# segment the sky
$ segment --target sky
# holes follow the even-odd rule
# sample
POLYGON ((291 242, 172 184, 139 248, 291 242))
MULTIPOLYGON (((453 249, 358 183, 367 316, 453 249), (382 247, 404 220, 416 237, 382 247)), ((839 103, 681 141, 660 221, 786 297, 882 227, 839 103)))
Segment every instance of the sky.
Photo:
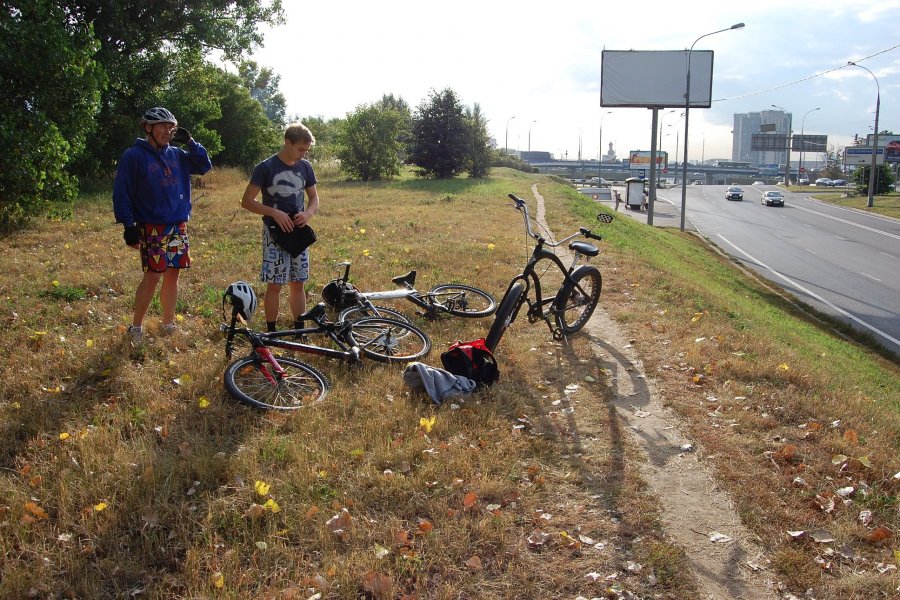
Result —
MULTIPOLYGON (((553 2, 495 0, 436 2, 406 0, 305 2, 285 0, 285 24, 263 29, 265 45, 249 57, 277 73, 289 116, 344 117, 359 106, 376 102, 386 93, 401 97, 414 109, 429 98, 431 92, 452 88, 465 106, 479 104, 498 147, 547 151, 560 158, 597 158, 601 144, 605 154, 611 141, 619 159, 634 150, 651 150, 651 110, 644 108, 605 108, 600 106, 602 50, 687 50, 714 51, 712 106, 708 109, 692 108, 689 113, 689 160, 731 159, 733 114, 771 110, 773 104, 792 112, 794 131, 828 136, 828 144, 838 149, 873 131, 876 101, 880 92, 879 131, 900 131, 900 0, 755 0, 751 2, 659 1, 560 0, 553 2), (744 28, 697 38, 742 21, 744 28), (873 73, 846 64, 855 61, 873 73)), ((684 154, 684 122, 680 112, 660 111, 662 147, 671 160, 684 154)))

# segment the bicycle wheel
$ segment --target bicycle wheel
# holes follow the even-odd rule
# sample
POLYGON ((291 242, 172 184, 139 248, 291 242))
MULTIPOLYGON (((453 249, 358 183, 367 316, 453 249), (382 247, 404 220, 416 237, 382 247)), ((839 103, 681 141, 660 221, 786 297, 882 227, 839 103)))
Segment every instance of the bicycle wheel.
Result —
POLYGON ((429 293, 429 301, 433 300, 434 304, 441 307, 454 316, 473 318, 485 317, 493 314, 496 309, 496 300, 487 292, 475 287, 459 284, 445 284, 433 287, 429 293))
POLYGON ((321 373, 310 365, 292 358, 282 357, 277 358, 278 363, 284 371, 282 378, 275 383, 268 375, 272 375, 271 366, 253 354, 235 361, 227 367, 224 376, 224 384, 227 391, 235 398, 244 403, 257 408, 283 410, 295 410, 324 399, 330 387, 328 379, 321 373))
POLYGON ((596 267, 583 265, 572 274, 574 284, 565 284, 557 294, 554 302, 556 323, 565 334, 575 333, 583 327, 592 315, 599 300, 602 286, 602 277, 600 272, 596 267))
POLYGON ((380 306, 375 306, 377 314, 366 307, 357 305, 346 309, 340 312, 338 317, 338 321, 349 321, 354 322, 366 317, 378 317, 394 319, 406 323, 410 322, 408 318, 400 312, 393 309, 380 306))
POLYGON ((431 348, 431 340, 422 330, 411 324, 380 317, 368 317, 352 323, 350 331, 351 342, 357 344, 365 355, 377 361, 390 363, 399 362, 411 362, 427 355, 431 348))
POLYGON ((525 285, 520 281, 513 284, 506 293, 496 311, 495 317, 487 336, 485 339, 485 345, 493 352, 506 330, 510 325, 514 317, 515 312, 520 303, 525 292, 525 285))

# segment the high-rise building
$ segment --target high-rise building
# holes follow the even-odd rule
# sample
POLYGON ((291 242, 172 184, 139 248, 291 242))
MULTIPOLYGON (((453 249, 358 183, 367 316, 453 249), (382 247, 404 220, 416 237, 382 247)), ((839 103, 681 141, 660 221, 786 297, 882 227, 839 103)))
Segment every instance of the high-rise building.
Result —
POLYGON ((775 133, 790 134, 792 115, 779 110, 765 110, 763 111, 738 114, 734 114, 733 141, 732 160, 736 162, 749 162, 756 167, 767 167, 784 165, 786 157, 786 150, 774 151, 757 151, 751 150, 752 135, 762 133, 761 125, 775 125, 775 133))

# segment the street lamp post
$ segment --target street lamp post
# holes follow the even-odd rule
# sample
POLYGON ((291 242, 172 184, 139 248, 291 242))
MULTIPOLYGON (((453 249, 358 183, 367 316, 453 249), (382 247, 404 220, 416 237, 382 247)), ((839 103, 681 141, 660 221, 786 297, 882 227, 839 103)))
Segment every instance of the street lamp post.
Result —
POLYGON ((798 171, 798 184, 800 179, 803 175, 803 163, 804 147, 806 144, 804 136, 805 128, 805 120, 806 116, 812 112, 820 110, 820 107, 817 107, 806 112, 803 117, 801 123, 801 138, 800 159, 798 171))
POLYGON ((504 152, 504 156, 508 156, 508 134, 509 122, 517 117, 513 116, 508 119, 507 118, 506 126, 505 141, 504 152))
POLYGON ((681 208, 680 231, 684 232, 685 226, 686 200, 686 188, 688 153, 688 137, 689 117, 690 95, 690 73, 691 57, 693 48, 700 39, 715 34, 744 27, 744 23, 737 23, 728 28, 715 31, 702 35, 695 40, 688 52, 686 78, 685 105, 685 129, 684 152, 682 167, 682 189, 681 208))
POLYGON ((874 198, 876 171, 876 161, 878 145, 878 126, 880 107, 880 85, 877 78, 872 71, 867 68, 852 61, 848 61, 848 66, 856 66, 866 70, 872 76, 876 83, 877 92, 876 101, 874 132, 872 147, 871 164, 869 178, 867 207, 874 207, 874 198))
POLYGON ((606 115, 611 114, 612 111, 607 111, 601 114, 599 132, 599 146, 598 169, 598 186, 602 181, 602 159, 603 155, 602 144, 602 128, 603 120, 606 115))
POLYGON ((529 124, 528 137, 528 150, 530 153, 531 149, 530 145, 531 143, 531 126, 538 121, 534 120, 529 124))
MULTIPOLYGON (((791 127, 789 124, 787 133, 785 174, 784 185, 785 183, 786 188, 790 186, 790 162, 791 140, 791 127)), ((771 106, 780 110, 787 115, 792 114, 783 107, 772 104, 771 106)))

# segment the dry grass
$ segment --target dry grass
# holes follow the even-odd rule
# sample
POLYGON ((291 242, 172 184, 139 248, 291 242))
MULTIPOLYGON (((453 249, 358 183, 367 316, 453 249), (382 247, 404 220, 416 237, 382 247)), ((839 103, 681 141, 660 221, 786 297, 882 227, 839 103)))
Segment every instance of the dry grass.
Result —
MULTIPOLYGON (((194 267, 182 277, 179 309, 184 335, 156 339, 157 306, 150 308, 150 340, 142 352, 132 352, 123 338, 139 273, 136 255, 123 245, 107 199, 81 204, 73 221, 49 223, 7 239, 0 272, 1 342, 12 350, 0 366, 0 414, 2 597, 161 598, 307 598, 318 590, 327 598, 529 598, 620 597, 625 589, 644 597, 687 599, 699 595, 678 551, 660 532, 656 504, 634 469, 635 451, 609 403, 607 383, 583 337, 567 347, 550 341, 546 326, 518 320, 502 343, 501 383, 459 405, 436 408, 403 386, 399 368, 372 364, 356 370, 331 361, 313 361, 335 385, 325 402, 293 415, 254 412, 236 403, 222 391, 223 344, 217 332, 222 289, 234 279, 257 280, 259 220, 238 207, 244 176, 215 169, 204 181, 190 226, 194 267), (573 381, 582 385, 573 400, 591 418, 575 423, 554 405, 573 381), (592 571, 604 576, 595 584, 584 578, 592 571), (436 418, 430 432, 421 419, 436 418)), ((873 545, 865 540, 877 523, 897 530, 897 366, 835 338, 686 237, 649 230, 622 218, 606 230, 603 303, 627 325, 648 366, 734 495, 745 520, 773 550, 773 570, 795 592, 815 586, 818 598, 885 598, 898 584, 896 575, 877 575, 875 562, 891 562, 895 537, 873 545), (785 530, 829 527, 841 544, 788 541, 785 530), (826 513, 816 503, 848 484, 860 489, 847 500, 826 513), (825 553, 846 543, 863 560, 854 562, 825 553), (863 508, 873 511, 872 526, 857 519, 863 508), (851 457, 836 466, 831 460, 837 452, 851 457)), ((507 192, 530 198, 531 183, 539 182, 555 231, 582 225, 591 208, 568 188, 541 177, 499 169, 492 180, 437 182, 403 179, 389 184, 319 183, 323 210, 313 223, 319 236, 313 255, 312 299, 332 275, 334 261, 353 260, 354 282, 366 289, 385 288, 391 277, 417 268, 420 287, 453 281, 476 285, 499 295, 527 256, 519 214, 504 205, 507 192)), ((451 319, 422 324, 435 342, 431 365, 447 342, 483 336, 490 321, 451 319)))
MULTIPOLYGON (((2 597, 183 598, 306 598, 318 589, 327 598, 386 597, 449 598, 592 597, 606 588, 650 589, 646 577, 623 569, 629 560, 657 566, 667 598, 690 598, 691 582, 657 528, 653 504, 629 463, 633 453, 608 407, 596 414, 602 452, 590 457, 578 452, 580 432, 551 406, 566 384, 593 373, 599 382, 580 391, 579 402, 606 407, 605 388, 585 346, 565 347, 549 341, 546 328, 523 326, 504 343, 503 383, 460 405, 437 409, 402 385, 399 368, 376 365, 355 369, 333 362, 312 360, 335 383, 327 401, 293 415, 255 412, 237 404, 222 391, 221 375, 226 362, 218 332, 221 291, 233 279, 257 280, 259 221, 238 207, 245 180, 237 173, 214 171, 202 181, 191 224, 193 268, 183 276, 178 311, 182 335, 158 338, 158 305, 150 308, 147 346, 134 352, 123 338, 140 269, 134 252, 124 246, 105 197, 82 202, 73 221, 43 223, 34 230, 7 238, 0 287, 4 299, 2 343, 17 350, 0 365, 2 492, 2 597), (615 583, 590 583, 583 576, 592 571, 619 577, 615 583), (549 536, 532 549, 527 539, 538 529, 549 536), (420 420, 435 417, 431 432, 420 420)), ((313 301, 338 260, 352 259, 355 283, 369 289, 388 286, 391 276, 416 268, 422 288, 451 281, 470 283, 500 294, 524 255, 518 214, 503 205, 506 192, 527 194, 532 178, 513 173, 487 181, 424 182, 410 179, 388 184, 322 183, 311 289, 313 301)), ((455 319, 423 324, 436 343, 430 364, 450 341, 483 336, 490 322, 455 319)))

